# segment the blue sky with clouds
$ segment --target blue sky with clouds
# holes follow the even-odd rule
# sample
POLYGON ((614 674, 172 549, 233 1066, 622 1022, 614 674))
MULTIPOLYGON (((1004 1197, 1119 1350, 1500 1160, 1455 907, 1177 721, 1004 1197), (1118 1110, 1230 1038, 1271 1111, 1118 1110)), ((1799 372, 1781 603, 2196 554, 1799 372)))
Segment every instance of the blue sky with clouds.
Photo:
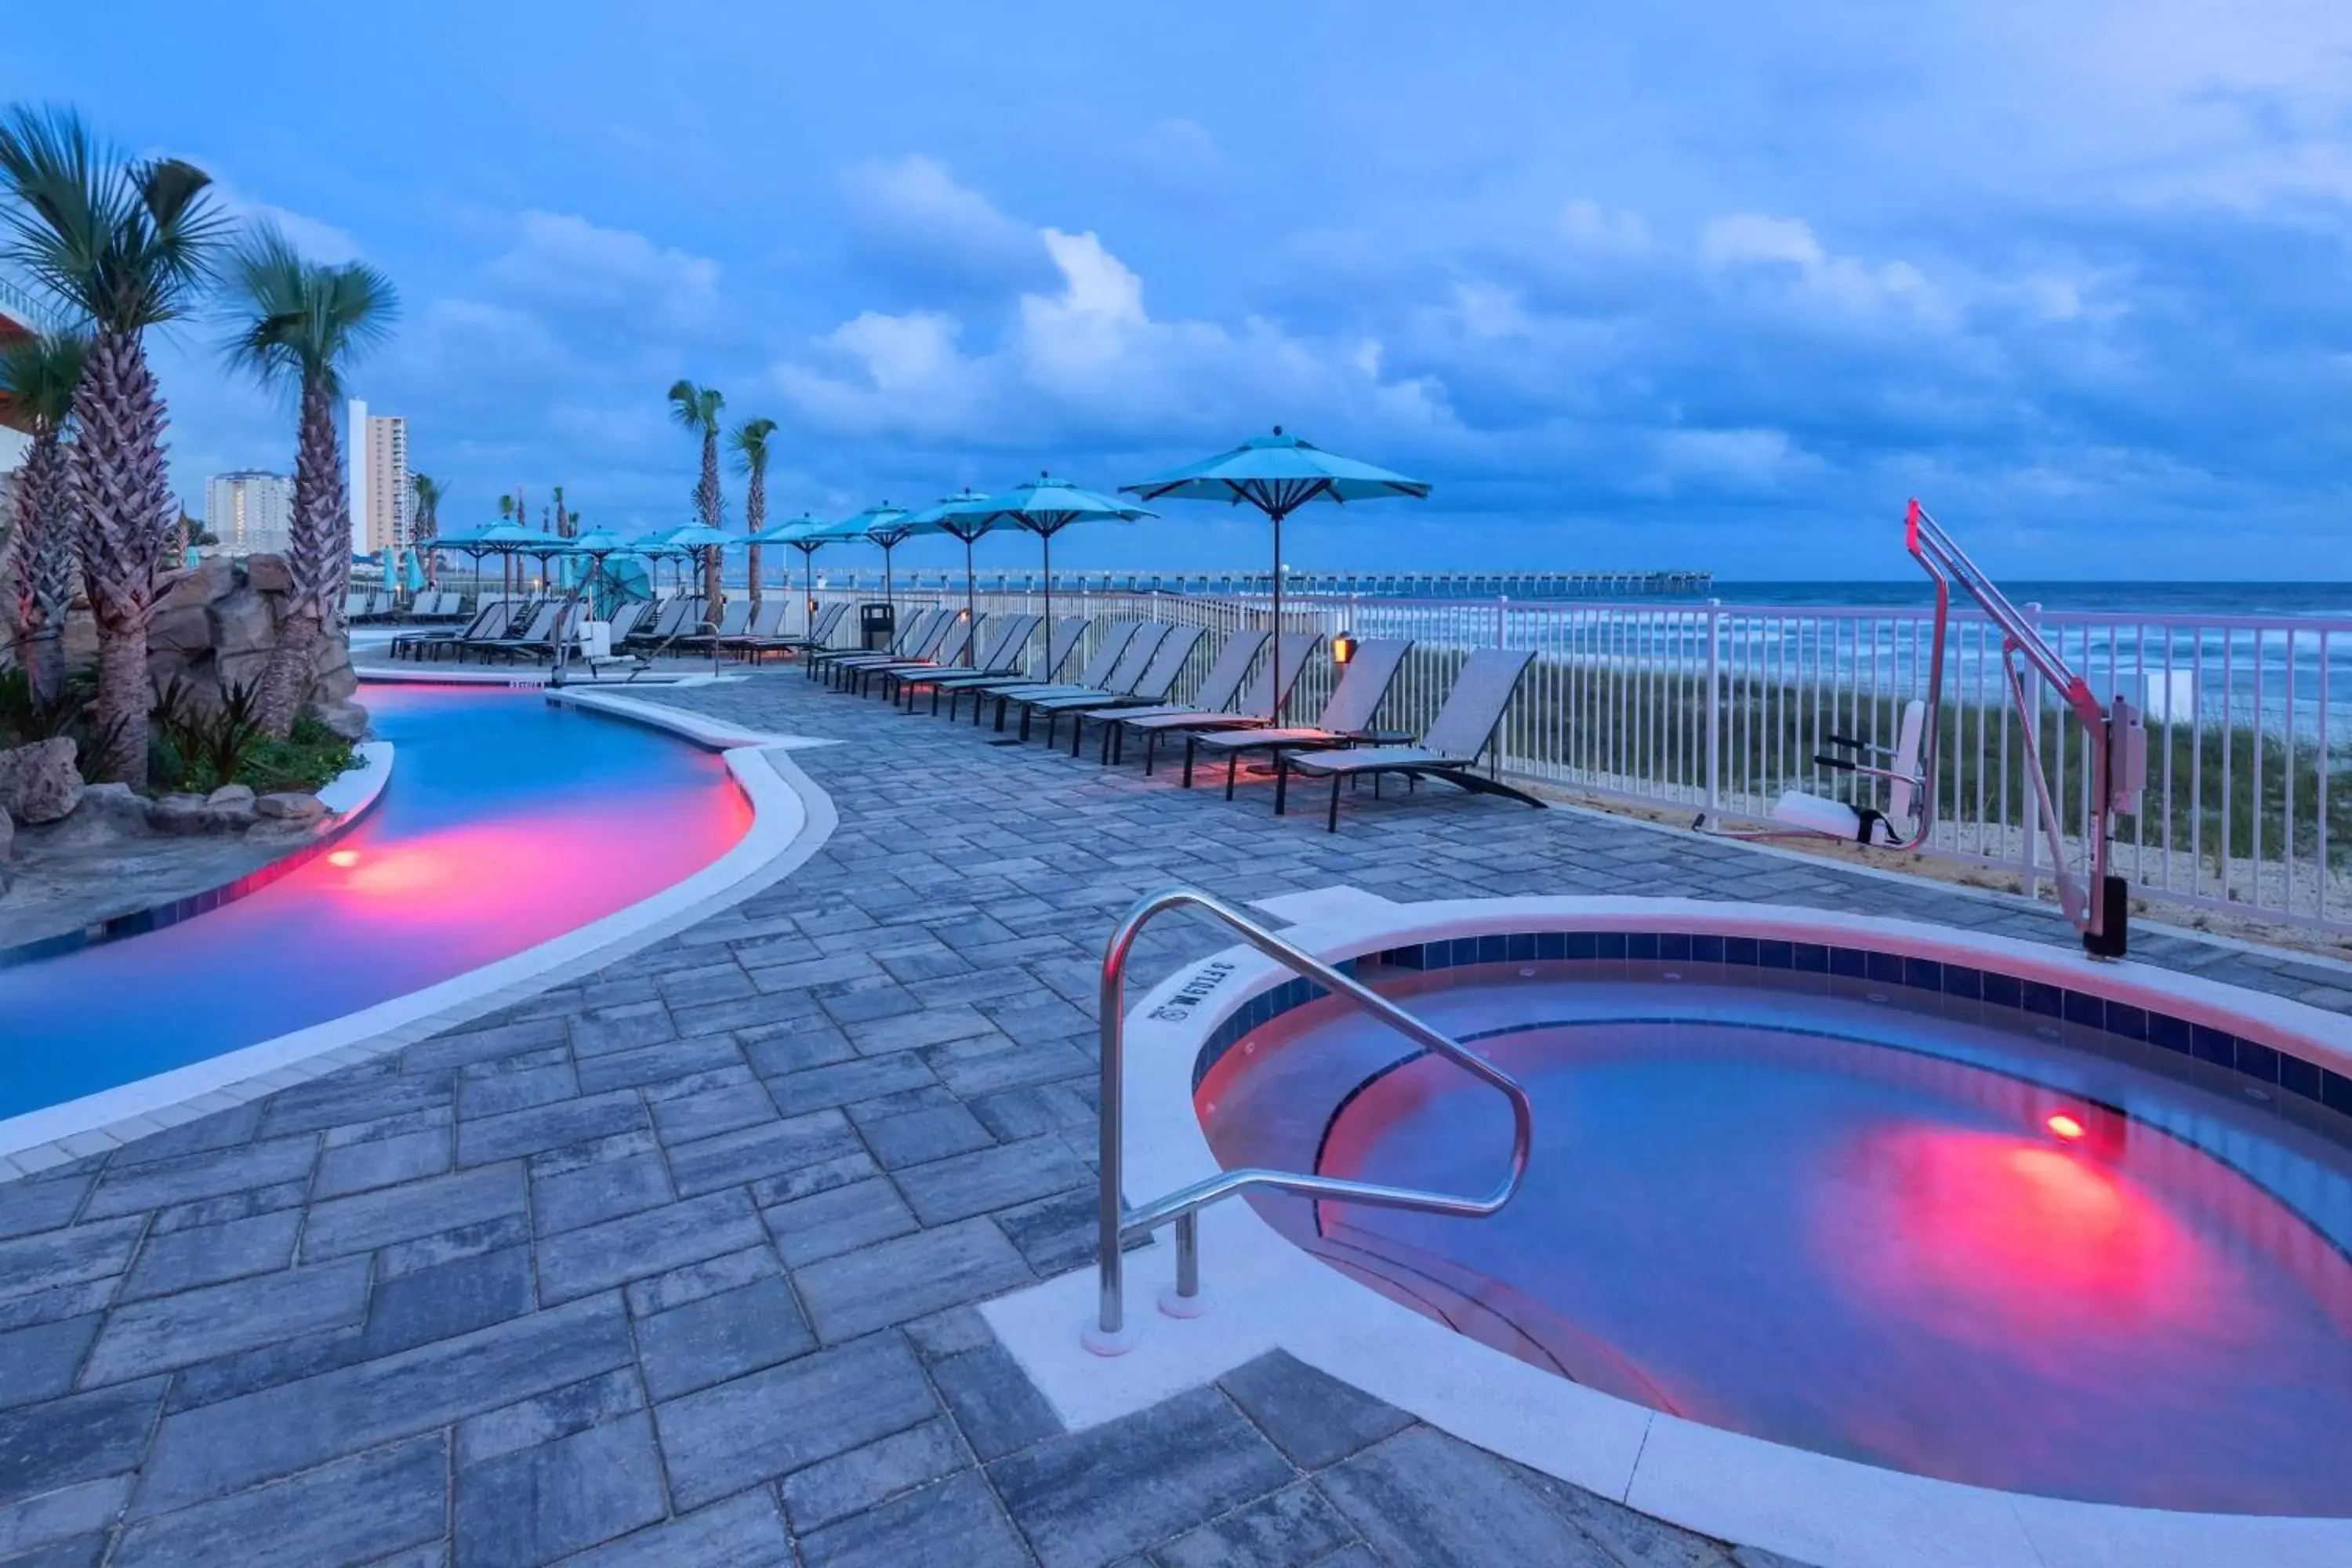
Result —
MULTIPOLYGON (((125 145, 189 156, 322 257, 362 256, 394 276, 407 306, 398 340, 359 372, 358 391, 411 419, 414 459, 452 485, 454 522, 487 518, 500 490, 562 484, 592 521, 623 528, 683 518, 696 455, 661 400, 682 374, 783 426, 772 510, 832 515, 1054 471, 1106 489, 1274 423, 1436 481, 1432 501, 1319 515, 1296 530, 1292 561, 1318 567, 1709 566, 1730 577, 1900 574, 1899 510, 1916 491, 2006 576, 2352 577, 2352 6, 2318 0, 1793 0, 1766 8, 1712 0, 1611 7, 1345 3, 716 5, 701 0, 199 5, 123 0, 107 6, 22 8, 0 24, 0 98, 69 101, 125 145)), ((220 373, 203 330, 163 347, 177 489, 194 496, 209 470, 289 461, 284 416, 220 373)), ((1218 510, 1171 505, 1164 521, 1068 534, 1057 564, 1255 565, 1263 531, 1218 510)))

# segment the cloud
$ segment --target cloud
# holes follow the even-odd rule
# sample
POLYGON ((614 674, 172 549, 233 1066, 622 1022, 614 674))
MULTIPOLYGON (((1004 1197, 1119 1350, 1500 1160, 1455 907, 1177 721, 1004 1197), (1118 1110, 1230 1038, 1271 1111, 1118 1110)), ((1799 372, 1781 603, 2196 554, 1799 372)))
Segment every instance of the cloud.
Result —
POLYGON ((719 321, 719 263, 656 243, 639 233, 599 226, 578 216, 533 209, 520 216, 509 247, 487 266, 487 277, 537 307, 630 313, 662 331, 707 329, 719 321))
POLYGON ((866 160, 850 164, 840 174, 851 242, 860 256, 887 268, 897 279, 920 286, 973 289, 1013 287, 1040 278, 1046 261, 1036 231, 1008 217, 981 194, 959 184, 944 163, 917 153, 890 160, 866 160))
POLYGON ((333 265, 363 258, 364 253, 358 240, 344 229, 320 219, 249 197, 226 182, 215 181, 212 190, 223 208, 241 224, 273 226, 310 261, 333 265))

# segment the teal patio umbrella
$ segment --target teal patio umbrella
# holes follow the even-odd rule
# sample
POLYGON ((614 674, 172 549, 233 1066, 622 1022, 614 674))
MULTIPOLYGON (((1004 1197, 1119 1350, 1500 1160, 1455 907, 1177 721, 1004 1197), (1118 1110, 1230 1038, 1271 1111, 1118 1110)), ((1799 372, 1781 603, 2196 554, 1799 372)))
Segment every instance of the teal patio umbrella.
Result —
POLYGON ((895 598, 892 556, 896 547, 921 530, 909 524, 908 519, 913 515, 902 508, 894 507, 886 500, 830 526, 824 531, 829 542, 871 542, 880 547, 884 553, 886 600, 891 604, 895 620, 895 598))
MULTIPOLYGON (((707 575, 710 553, 746 543, 744 536, 729 534, 720 530, 698 522, 656 531, 640 542, 639 549, 649 543, 656 548, 665 548, 694 555, 701 560, 707 575)), ((715 606, 706 606, 706 614, 715 614, 715 606)))
POLYGON ((566 557, 571 562, 586 561, 588 569, 577 585, 583 595, 592 596, 598 579, 604 573, 605 558, 610 555, 627 552, 631 549, 629 542, 608 530, 596 529, 572 537, 566 541, 566 557))
POLYGON ((479 560, 483 554, 497 553, 504 560, 536 544, 541 536, 532 531, 509 522, 500 522, 467 534, 445 537, 437 542, 442 546, 459 550, 469 554, 476 563, 476 593, 478 601, 480 594, 479 560))
POLYGON ((992 498, 988 521, 994 525, 1009 524, 1037 535, 1041 539, 1045 587, 1045 622, 1052 626, 1050 546, 1053 536, 1069 526, 1087 521, 1131 521, 1158 515, 1142 507, 1088 491, 1043 473, 1039 477, 992 498))
POLYGON ((686 559, 688 552, 666 542, 666 531, 658 531, 641 535, 628 542, 631 552, 647 559, 649 581, 654 579, 652 567, 666 559, 674 561, 686 559))
POLYGON ((746 543, 782 544, 803 554, 804 573, 804 632, 814 629, 815 616, 813 580, 813 555, 828 542, 831 525, 805 511, 801 517, 772 526, 748 537, 746 543))
POLYGON ((999 510, 993 499, 967 489, 909 515, 908 523, 915 531, 943 533, 959 540, 965 547, 967 581, 967 626, 976 626, 976 588, 972 549, 975 540, 996 526, 999 510))
POLYGON ((1323 450, 1276 426, 1271 436, 1253 437, 1231 451, 1119 489, 1146 501, 1168 498, 1246 503, 1265 513, 1272 523, 1274 548, 1272 678, 1278 706, 1272 721, 1282 724, 1286 699, 1279 668, 1282 575, 1281 528, 1284 520, 1299 506, 1320 500, 1340 504, 1395 497, 1424 499, 1433 488, 1427 483, 1323 450))

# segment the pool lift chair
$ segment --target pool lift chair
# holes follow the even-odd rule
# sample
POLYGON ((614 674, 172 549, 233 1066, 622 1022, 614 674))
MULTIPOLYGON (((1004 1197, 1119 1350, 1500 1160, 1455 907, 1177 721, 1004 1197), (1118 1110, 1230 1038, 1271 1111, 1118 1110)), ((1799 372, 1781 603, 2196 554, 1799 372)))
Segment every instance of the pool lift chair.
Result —
POLYGON ((2018 723, 2023 773, 2032 786, 2039 826, 2048 848, 2060 905, 2093 958, 2124 957, 2128 940, 2129 883, 2110 870, 2116 818, 2139 815, 2147 775, 2147 743, 2143 711, 2119 692, 2104 702, 1915 498, 1906 517, 1906 546, 1935 586, 1934 626, 1927 699, 1906 705, 1895 748, 1877 747, 1849 737, 1825 737, 1842 754, 1814 756, 1817 765, 1884 781, 1887 790, 1885 812, 1795 790, 1785 791, 1772 809, 1773 826, 1750 829, 1710 827, 1704 813, 1693 824, 1700 831, 1727 837, 1837 839, 1877 848, 1915 849, 1926 842, 1933 826, 1937 744, 1952 586, 1957 584, 2000 634, 2002 669, 2018 723), (2081 724, 2091 751, 2083 828, 2088 864, 2079 879, 2070 861, 2064 829, 2042 760, 2037 711, 2028 700, 2027 667, 2049 686, 2081 724), (1858 760, 1862 752, 1888 758, 1886 767, 1858 760))

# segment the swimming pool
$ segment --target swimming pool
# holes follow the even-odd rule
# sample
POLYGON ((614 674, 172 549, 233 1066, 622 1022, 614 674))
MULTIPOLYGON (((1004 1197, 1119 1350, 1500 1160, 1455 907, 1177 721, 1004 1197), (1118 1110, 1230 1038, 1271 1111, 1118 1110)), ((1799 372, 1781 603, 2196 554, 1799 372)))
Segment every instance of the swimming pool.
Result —
MULTIPOLYGON (((1250 1202, 1283 1237, 1370 1289, 1555 1376, 1709 1427, 1913 1475, 2052 1498, 2215 1514, 2352 1517, 2352 1081, 2337 1047, 2142 991, 2133 970, 2047 960, 2078 986, 1872 938, 1867 928, 1731 913, 1693 925, 1621 914, 1575 930, 1456 918, 1438 940, 1348 942, 1356 973, 1522 1080, 1535 1102, 1535 1140, 1525 1189, 1496 1216, 1476 1221, 1256 1194, 1250 1202)), ((1486 1191, 1510 1147, 1509 1112, 1494 1091, 1299 982, 1281 981, 1202 1017, 1193 1108, 1219 1165, 1307 1170, 1451 1192, 1486 1191)))
POLYGON ((396 767, 379 804, 335 848, 248 897, 174 926, 0 971, 0 1119, 58 1104, 348 1015, 467 973, 594 921, 672 886, 721 857, 748 829, 752 812, 719 755, 650 728, 549 701, 539 692, 471 687, 371 685, 364 695, 379 734, 396 747, 396 767))

